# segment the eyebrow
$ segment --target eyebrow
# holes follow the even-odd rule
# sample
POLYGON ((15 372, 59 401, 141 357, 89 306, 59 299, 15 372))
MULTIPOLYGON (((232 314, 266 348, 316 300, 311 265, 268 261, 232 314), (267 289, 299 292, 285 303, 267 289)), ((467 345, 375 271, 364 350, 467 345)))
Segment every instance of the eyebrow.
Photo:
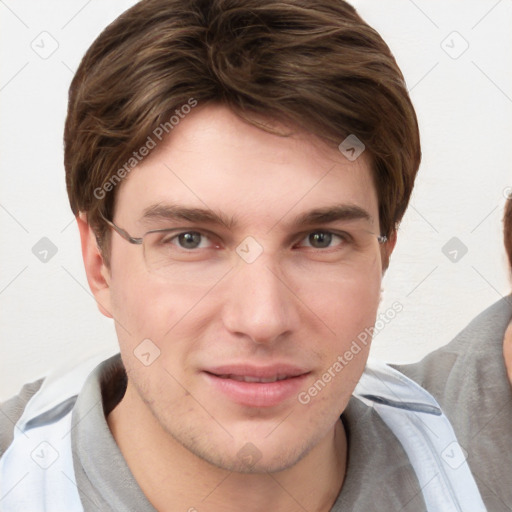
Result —
POLYGON ((144 209, 141 221, 163 220, 184 221, 196 223, 202 223, 223 225, 231 230, 235 225, 234 219, 216 213, 209 209, 184 207, 176 205, 164 204, 160 203, 148 207, 144 209))
POLYGON ((324 224, 339 221, 364 220, 373 223, 373 217, 366 210, 359 206, 347 204, 349 205, 338 205, 330 207, 315 209, 300 215, 294 219, 292 223, 298 225, 324 224))
MULTIPOLYGON (((192 208, 169 204, 160 203, 148 207, 144 209, 141 219, 143 222, 155 220, 182 221, 197 223, 203 223, 215 225, 222 225, 230 230, 236 227, 236 220, 232 217, 228 217, 217 213, 207 208, 192 208)), ((292 226, 324 224, 340 221, 364 220, 373 223, 373 218, 366 210, 359 206, 351 204, 345 205, 337 205, 315 209, 304 213, 294 218, 291 222, 285 223, 292 226)), ((282 222, 282 218, 276 225, 282 222)))

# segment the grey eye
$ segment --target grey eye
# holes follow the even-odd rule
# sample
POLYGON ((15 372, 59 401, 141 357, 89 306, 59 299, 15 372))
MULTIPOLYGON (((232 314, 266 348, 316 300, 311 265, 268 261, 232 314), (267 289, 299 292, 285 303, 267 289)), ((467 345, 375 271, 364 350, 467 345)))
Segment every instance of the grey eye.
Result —
POLYGON ((324 232, 315 232, 308 235, 308 241, 311 246, 315 248, 325 248, 330 246, 332 241, 333 235, 332 233, 324 232))
POLYGON ((201 244, 203 234, 196 232, 186 232, 178 235, 177 240, 180 246, 185 249, 194 249, 198 248, 201 244))

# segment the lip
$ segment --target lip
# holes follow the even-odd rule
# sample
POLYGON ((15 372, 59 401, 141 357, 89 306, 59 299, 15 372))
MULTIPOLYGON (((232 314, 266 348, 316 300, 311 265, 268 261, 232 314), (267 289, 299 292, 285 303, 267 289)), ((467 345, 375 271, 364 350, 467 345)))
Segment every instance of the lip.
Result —
POLYGON ((300 367, 284 364, 262 367, 258 367, 250 365, 228 365, 207 369, 203 373, 208 383, 232 401, 240 405, 250 407, 272 407, 277 406, 298 393, 310 372, 300 367), (258 379, 265 379, 280 378, 274 382, 247 382, 234 379, 238 378, 247 377, 258 379))

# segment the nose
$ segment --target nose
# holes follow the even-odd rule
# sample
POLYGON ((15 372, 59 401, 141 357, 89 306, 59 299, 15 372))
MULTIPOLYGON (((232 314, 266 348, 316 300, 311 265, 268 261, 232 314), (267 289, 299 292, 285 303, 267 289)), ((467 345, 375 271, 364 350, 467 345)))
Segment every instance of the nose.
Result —
POLYGON ((279 275, 279 270, 276 265, 271 265, 267 259, 262 256, 256 262, 250 263, 240 261, 230 278, 226 291, 226 298, 223 309, 223 322, 226 329, 239 337, 244 337, 260 344, 269 344, 291 333, 297 329, 300 317, 298 307, 300 303, 288 286, 284 278, 279 275))

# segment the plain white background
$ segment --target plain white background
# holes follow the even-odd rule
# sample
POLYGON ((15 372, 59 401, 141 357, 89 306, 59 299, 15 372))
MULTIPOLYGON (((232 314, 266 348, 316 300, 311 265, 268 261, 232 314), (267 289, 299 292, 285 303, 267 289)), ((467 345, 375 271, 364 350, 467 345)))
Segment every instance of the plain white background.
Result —
MULTIPOLYGON (((400 229, 398 244, 383 285, 382 313, 398 300, 404 309, 378 333, 374 341, 371 355, 392 362, 416 361, 435 347, 445 344, 479 312, 509 292, 510 282, 501 236, 503 207, 512 175, 512 0, 445 0, 441 3, 424 0, 359 0, 354 3, 363 17, 380 32, 392 49, 405 76, 419 118, 423 148, 423 160, 410 207, 400 229)), ((44 375, 52 369, 100 351, 115 352, 116 338, 112 323, 99 313, 89 292, 82 265, 78 234, 67 200, 62 159, 62 134, 69 83, 83 53, 103 28, 134 1, 53 1, 1 0, 0 5, 0 99, 2 112, 0 178, 0 400, 13 395, 22 384, 44 375), (45 236, 56 247, 44 263, 37 256, 38 242, 45 236)))

